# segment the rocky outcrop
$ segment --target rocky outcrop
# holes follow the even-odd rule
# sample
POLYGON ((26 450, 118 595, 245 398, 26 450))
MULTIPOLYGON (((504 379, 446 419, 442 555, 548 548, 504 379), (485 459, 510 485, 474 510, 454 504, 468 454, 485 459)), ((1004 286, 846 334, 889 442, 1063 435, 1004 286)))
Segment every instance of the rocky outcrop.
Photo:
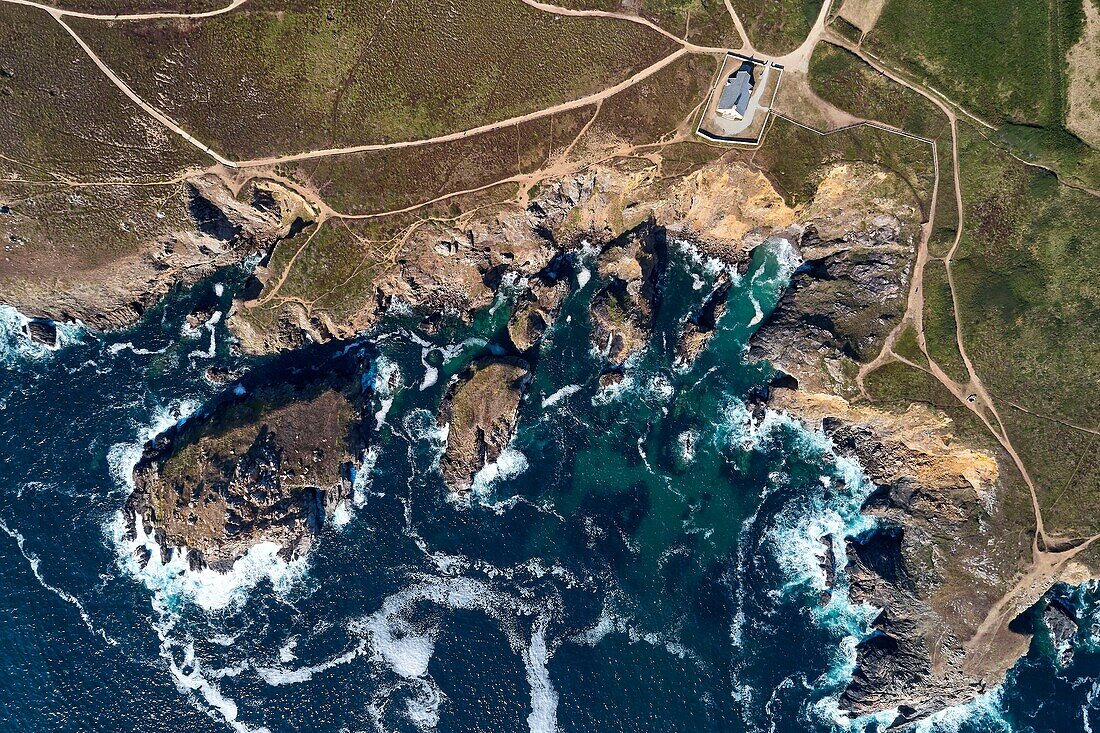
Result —
MULTIPOLYGON (((522 352, 534 344, 557 295, 538 277, 555 259, 586 242, 598 247, 619 241, 601 266, 609 273, 616 266, 609 260, 631 244, 628 240, 643 229, 653 234, 690 238, 702 255, 737 264, 770 233, 792 226, 797 212, 787 207, 765 176, 737 162, 720 159, 670 183, 653 171, 596 165, 585 172, 542 184, 523 208, 511 204, 464 215, 453 221, 427 221, 400 237, 399 250, 374 268, 370 291, 357 300, 359 306, 334 313, 306 309, 292 299, 270 307, 279 313, 262 315, 255 302, 271 292, 281 273, 258 268, 255 290, 245 295, 229 317, 229 324, 246 351, 267 352, 296 347, 305 339, 347 338, 378 323, 384 314, 411 307, 417 313, 469 321, 474 313, 490 304, 504 273, 531 280, 534 302, 524 299, 511 329, 522 352)), ((647 278, 620 272, 612 289, 628 308, 655 294, 619 291, 633 279, 648 288, 647 278)), ((624 340, 632 340, 647 329, 644 316, 637 324, 638 334, 627 328, 615 329, 624 340)), ((612 325, 615 314, 607 311, 604 325, 612 325)))
POLYGON ((65 216, 38 214, 31 195, 19 214, 2 218, 0 229, 12 242, 18 241, 25 256, 9 256, 0 261, 0 301, 45 321, 79 321, 95 329, 106 330, 129 326, 174 286, 191 284, 224 266, 239 263, 250 255, 270 251, 279 240, 294 236, 314 214, 299 196, 273 182, 250 183, 236 189, 214 174, 191 177, 164 191, 155 202, 145 202, 133 189, 82 194, 71 201, 65 216), (101 231, 105 219, 116 218, 113 230, 101 231), (99 196, 117 199, 109 201, 92 200, 99 196), (156 209, 142 211, 143 202, 156 209))
POLYGON ((750 340, 750 357, 767 360, 811 391, 849 394, 859 364, 874 357, 889 332, 903 316, 922 217, 897 177, 873 166, 844 164, 827 169, 809 206, 800 213, 801 234, 790 240, 796 244, 803 263, 792 275, 790 286, 750 340))
POLYGON ((797 243, 805 263, 792 275, 790 285, 775 308, 751 339, 749 353, 752 358, 766 359, 812 391, 849 390, 858 364, 872 358, 886 336, 904 313, 914 250, 911 236, 903 235, 901 222, 889 214, 875 219, 873 230, 850 232, 840 240, 822 241, 814 228, 808 228, 797 243))
POLYGON ((682 331, 676 347, 676 362, 681 365, 692 363, 706 347, 714 333, 719 320, 726 310, 727 301, 732 282, 730 273, 724 270, 719 275, 714 288, 701 305, 689 318, 682 331))
POLYGON ((598 277, 607 283, 591 298, 590 310, 593 326, 592 337, 593 347, 606 358, 612 368, 620 368, 631 355, 640 351, 648 342, 652 332, 653 322, 661 291, 661 281, 667 261, 667 246, 664 232, 651 220, 612 242, 599 256, 597 268, 598 277))
POLYGON ((840 397, 775 388, 770 399, 771 408, 784 410, 827 434, 839 454, 857 459, 876 488, 866 501, 863 510, 879 519, 876 529, 847 543, 849 593, 852 601, 881 609, 872 625, 873 633, 858 644, 854 677, 840 698, 841 708, 856 714, 899 708, 898 725, 966 701, 999 683, 1018 655, 984 656, 981 665, 969 662, 985 652, 972 643, 991 610, 1014 586, 1019 561, 1027 556, 1026 532, 1005 532, 1007 518, 998 499, 1001 486, 998 463, 992 456, 954 441, 949 418, 917 404, 900 414, 850 404, 840 397))
POLYGON ((56 347, 58 339, 57 327, 52 321, 38 318, 28 320, 26 327, 26 336, 36 342, 51 348, 56 347))
POLYGON ((451 385, 441 405, 437 420, 447 430, 446 449, 440 460, 440 468, 447 485, 459 495, 468 494, 476 474, 485 466, 496 461, 513 438, 519 406, 530 379, 530 370, 527 362, 517 358, 502 357, 482 360, 474 363, 451 385))
POLYGON ((531 279, 526 290, 521 295, 508 321, 507 328, 509 339, 517 351, 521 353, 531 352, 542 339, 546 331, 556 318, 562 303, 569 291, 568 277, 571 273, 572 269, 566 256, 562 255, 555 258, 550 264, 531 279))
POLYGON ((148 448, 134 471, 134 490, 126 505, 127 515, 151 528, 163 549, 186 548, 192 565, 224 570, 257 543, 276 542, 288 558, 302 554, 338 504, 349 497, 351 469, 361 450, 357 410, 344 393, 327 385, 297 386, 286 385, 261 389, 256 394, 224 402, 209 414, 161 437, 148 448))
POLYGON ((1073 657, 1073 649, 1072 642, 1079 629, 1076 617, 1072 609, 1060 599, 1056 597, 1049 600, 1041 616, 1043 625, 1048 635, 1052 649, 1060 664, 1064 666, 1070 663, 1073 657))

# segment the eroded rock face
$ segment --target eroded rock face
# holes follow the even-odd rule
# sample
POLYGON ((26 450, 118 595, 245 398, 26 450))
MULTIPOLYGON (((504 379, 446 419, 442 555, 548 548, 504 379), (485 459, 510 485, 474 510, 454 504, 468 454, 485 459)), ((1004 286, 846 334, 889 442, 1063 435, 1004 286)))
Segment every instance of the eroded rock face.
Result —
POLYGON ((530 369, 527 362, 517 358, 501 357, 477 361, 457 378, 442 402, 437 419, 439 424, 447 427, 447 445, 440 462, 440 469, 448 486, 460 496, 470 492, 474 477, 485 465, 496 461, 513 437, 518 415, 519 404, 530 380, 530 369))
POLYGON ((790 287, 750 340, 750 357, 768 360, 810 391, 849 394, 858 364, 874 357, 888 334, 904 314, 922 216, 899 177, 868 165, 841 164, 825 170, 813 200, 799 215, 802 232, 794 239, 804 264, 792 275, 790 287))
MULTIPOLYGON (((584 240, 598 247, 645 226, 690 239, 703 255, 733 264, 744 260, 749 250, 774 232, 791 226, 797 217, 762 174, 736 162, 720 159, 670 184, 652 170, 628 170, 597 164, 583 173, 543 184, 524 208, 509 204, 452 222, 426 221, 402 241, 398 254, 377 269, 371 284, 372 290, 355 308, 332 315, 317 309, 310 313, 294 302, 283 303, 275 318, 252 320, 247 306, 275 282, 279 273, 258 269, 256 291, 246 295, 229 316, 229 324, 246 352, 263 353, 296 347, 305 338, 315 341, 348 337, 372 326, 388 311, 411 308, 418 312, 469 320, 474 312, 489 305, 503 272, 532 279, 564 253, 573 250, 584 240)), ((524 306, 522 316, 531 315, 529 324, 518 318, 514 325, 520 351, 534 344, 547 308, 524 306)))
POLYGON ((592 298, 590 309, 593 325, 592 339, 594 348, 603 354, 613 368, 621 367, 630 356, 638 352, 647 344, 652 332, 654 315, 660 299, 661 277, 667 262, 667 248, 664 231, 650 221, 613 242, 600 254, 597 269, 598 278, 607 282, 592 298))
POLYGON ((773 311, 750 340, 750 357, 766 359, 812 391, 848 390, 859 363, 873 358, 885 337, 905 312, 907 291, 915 250, 911 237, 902 235, 902 224, 895 218, 885 215, 875 221, 877 225, 872 231, 850 233, 841 240, 822 242, 815 229, 807 229, 798 243, 805 263, 792 276, 791 284, 773 311))
MULTIPOLYGON (((778 388, 771 395, 771 408, 784 410, 827 434, 840 454, 856 458, 877 488, 865 502, 864 511, 880 519, 873 533, 848 541, 847 550, 850 599, 882 609, 872 625, 874 633, 857 646, 857 670, 840 700, 841 708, 856 715, 899 707, 901 724, 966 701, 999 683, 1017 656, 987 658, 979 665, 966 663, 980 652, 969 645, 990 610, 1013 585, 1018 562, 1029 553, 1025 532, 1007 533, 997 498, 1001 488, 998 464, 991 455, 954 442, 949 419, 917 404, 902 414, 853 405, 839 397, 778 388), (1002 558, 1001 566, 986 561, 989 557, 1002 558)), ((1028 638, 1020 637, 1023 653, 1028 638)))
POLYGON ((187 548, 192 565, 225 569, 257 543, 275 542, 287 558, 303 553, 328 516, 350 494, 350 469, 361 449, 356 410, 343 393, 328 387, 295 388, 289 386, 271 389, 222 406, 200 423, 196 421, 163 438, 147 452, 134 471, 135 489, 125 507, 130 518, 152 527, 163 548, 187 548))
MULTIPOLYGON (((236 191, 215 175, 199 175, 181 182, 173 195, 165 195, 172 203, 169 213, 147 211, 143 216, 157 224, 139 227, 122 221, 124 242, 129 229, 152 229, 146 239, 133 234, 129 243, 109 247, 77 246, 63 238, 87 233, 54 228, 30 216, 14 218, 7 225, 35 247, 36 256, 0 263, 0 302, 11 304, 23 313, 58 322, 79 321, 102 331, 131 325, 174 286, 191 284, 223 267, 241 262, 247 256, 272 249, 278 241, 296 232, 296 222, 310 219, 314 214, 301 198, 275 183, 249 184, 236 191)), ((126 217, 121 209, 110 215, 126 217)))

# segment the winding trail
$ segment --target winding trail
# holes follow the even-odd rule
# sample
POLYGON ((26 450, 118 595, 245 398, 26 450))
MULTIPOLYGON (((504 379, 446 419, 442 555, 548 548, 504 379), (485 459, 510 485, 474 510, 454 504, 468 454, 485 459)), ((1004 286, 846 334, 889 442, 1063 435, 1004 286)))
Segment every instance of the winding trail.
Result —
MULTIPOLYGON (((923 271, 929 259, 928 244, 932 231, 940 182, 939 158, 935 140, 931 142, 936 167, 929 218, 922 231, 904 316, 874 360, 861 367, 855 381, 862 392, 866 375, 891 360, 900 359, 892 349, 905 327, 915 327, 919 347, 928 362, 928 372, 977 416, 1012 459, 1030 491, 1035 524, 1031 564, 1007 593, 994 605, 967 644, 968 654, 963 666, 978 668, 1006 642, 1009 622, 1023 605, 1031 605, 1062 575, 1071 559, 1098 539, 1099 535, 1079 540, 1050 539, 1046 533, 1035 484, 1013 446, 991 396, 978 375, 967 352, 951 265, 959 247, 964 229, 964 205, 959 169, 958 115, 988 130, 997 129, 933 88, 912 82, 861 48, 830 32, 826 26, 833 0, 825 1, 807 38, 792 53, 769 59, 794 71, 807 72, 814 48, 823 38, 852 53, 887 78, 931 101, 950 122, 954 198, 958 216, 954 241, 944 260, 956 327, 955 343, 968 375, 966 384, 951 379, 929 355, 923 321, 923 271), (1064 550, 1066 542, 1076 545, 1064 550)), ((228 13, 244 5, 247 0, 234 0, 223 8, 197 13, 164 12, 104 14, 67 10, 30 0, 0 0, 4 3, 37 9, 53 17, 104 75, 143 112, 226 169, 260 168, 298 161, 364 152, 428 146, 486 133, 593 104, 598 105, 690 54, 725 54, 728 49, 696 45, 637 15, 609 11, 568 9, 536 0, 521 0, 530 7, 553 15, 615 19, 642 25, 679 45, 675 51, 613 86, 585 96, 503 120, 430 138, 330 148, 238 161, 228 159, 189 133, 166 113, 144 100, 104 62, 65 21, 66 17, 109 22, 118 21, 209 18, 228 13)), ((413 210, 460 194, 481 191, 510 181, 521 182, 536 174, 528 174, 449 194, 396 211, 362 215, 340 215, 325 206, 316 228, 301 246, 261 304, 275 297, 297 257, 307 246, 329 216, 344 218, 374 218, 413 210)), ((730 0, 723 1, 744 43, 741 51, 753 53, 751 42, 730 0)), ((899 134, 909 134, 887 126, 875 125, 899 134)), ((1100 193, 1074 186, 1095 196, 1100 193)), ((1028 165, 1044 167, 1015 157, 1028 165)))
MULTIPOLYGON (((990 608, 970 639, 965 642, 966 654, 960 665, 969 673, 980 676, 987 669, 1007 668, 1026 651, 1025 638, 1009 629, 1009 624, 1024 610, 1032 606, 1057 582, 1067 579, 1073 558, 1100 539, 1100 534, 1085 538, 1067 538, 1052 536, 1047 533, 1035 483, 1014 447, 992 398, 976 371, 966 348, 956 287, 951 266, 959 247, 964 229, 964 213, 958 142, 958 117, 951 102, 937 92, 930 91, 909 81, 846 40, 831 34, 828 41, 853 53, 881 74, 929 100, 944 113, 950 124, 955 201, 958 213, 955 237, 944 261, 956 327, 956 346, 968 374, 968 382, 962 385, 945 374, 929 353, 923 326, 923 267, 928 259, 927 247, 929 231, 923 233, 905 315, 876 359, 860 368, 856 383, 865 395, 863 380, 867 373, 893 359, 902 359, 891 351, 897 337, 907 325, 913 325, 917 332, 919 346, 929 365, 928 372, 979 418, 1013 461, 1028 488, 1034 517, 1034 533, 1031 544, 1031 560, 1012 585, 990 608)), ((963 110, 966 116, 987 127, 991 126, 963 110)), ((1033 414, 1030 410, 1006 401, 1012 407, 1033 414)), ((1094 434, 1099 431, 1067 425, 1094 434)), ((937 157, 937 183, 939 178, 937 157)))
MULTIPOLYGON (((108 79, 133 102, 140 108, 168 129, 221 164, 230 167, 235 167, 238 165, 221 155, 183 129, 177 122, 155 107, 147 103, 108 67, 79 35, 63 20, 61 15, 51 12, 53 16, 108 79)), ((2 0, 6 2, 25 4, 22 0, 2 0)))
POLYGON ((231 166, 242 168, 259 167, 332 156, 374 151, 418 147, 462 139, 466 137, 493 131, 601 102, 612 96, 633 86, 693 51, 687 47, 682 47, 616 85, 595 93, 525 114, 464 130, 432 137, 387 143, 377 143, 309 151, 298 153, 239 161, 231 166))

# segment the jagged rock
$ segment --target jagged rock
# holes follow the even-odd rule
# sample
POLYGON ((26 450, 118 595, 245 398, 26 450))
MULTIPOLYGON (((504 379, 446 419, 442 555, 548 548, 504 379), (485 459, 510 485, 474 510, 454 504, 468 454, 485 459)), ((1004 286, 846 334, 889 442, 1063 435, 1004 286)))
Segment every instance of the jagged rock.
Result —
POLYGON ((448 486, 461 496, 469 492, 475 475, 486 465, 495 461, 510 442, 514 434, 520 401, 530 380, 529 365, 521 359, 504 357, 487 359, 476 362, 457 378, 444 397, 437 419, 438 423, 447 428, 447 445, 440 462, 440 469, 448 486))
POLYGON ((667 249, 663 231, 651 220, 611 243, 601 254, 598 263, 598 276, 607 282, 592 298, 590 309, 593 325, 592 339, 594 347, 614 366, 621 366, 630 356, 643 348, 651 335, 654 316, 660 297, 661 280, 667 260, 667 249))
POLYGON ((241 375, 241 371, 237 370, 231 370, 224 367, 212 366, 206 369, 204 373, 204 378, 209 382, 216 385, 223 385, 236 379, 241 375))
POLYGON ((213 314, 213 308, 200 308, 193 311, 186 316, 185 321, 187 327, 194 330, 199 328, 209 321, 213 314))
POLYGON ((31 319, 27 324, 26 328, 27 336, 33 341, 47 346, 51 348, 56 348, 58 336, 56 325, 52 322, 44 319, 31 319))
POLYGON ((718 321, 725 312, 728 296, 732 283, 729 272, 723 271, 718 277, 715 287, 702 304, 690 317, 686 323, 676 346, 676 361, 680 364, 691 364, 706 347, 714 333, 718 321))
POLYGON ((840 240, 822 243, 813 227, 806 230, 798 244, 805 262, 796 272, 779 302, 750 340, 749 357, 769 360, 775 366, 796 378, 805 388, 815 391, 846 390, 859 363, 871 359, 887 335, 904 313, 914 250, 912 242, 891 227, 884 226, 869 232, 850 233, 840 240))
POLYGON ((1072 610, 1057 598, 1051 598, 1042 614, 1042 621, 1049 635, 1053 649, 1059 661, 1063 666, 1069 664, 1073 657, 1072 641, 1078 630, 1078 625, 1072 610))
POLYGON ((624 372, 620 369, 613 369, 615 370, 605 371, 600 374, 598 382, 601 389, 608 389, 622 383, 625 377, 624 372))
POLYGON ((350 467, 362 449, 354 407, 342 392, 324 385, 311 385, 299 388, 287 385, 263 390, 258 393, 222 404, 211 415, 196 419, 149 447, 134 471, 135 488, 125 507, 130 518, 153 528, 162 546, 187 548, 193 565, 224 569, 253 546, 264 541, 277 543, 288 558, 302 553, 336 506, 350 494, 350 467))
MULTIPOLYGON (((376 324, 385 313, 408 308, 431 319, 424 326, 435 329, 445 317, 469 322, 473 313, 489 305, 503 273, 532 278, 556 258, 585 241, 599 246, 646 225, 691 241, 701 254, 734 265, 744 260, 749 250, 771 233, 791 226, 796 216, 763 175, 729 157, 713 161, 697 171, 669 182, 653 169, 635 170, 623 165, 595 165, 578 174, 542 184, 525 207, 507 205, 452 222, 427 221, 403 241, 399 251, 377 270, 370 288, 354 310, 333 315, 329 329, 335 337, 349 337, 376 324)), ((304 338, 317 339, 318 333, 295 326, 301 319, 279 316, 253 320, 244 308, 236 307, 229 315, 229 325, 246 352, 264 353, 293 347, 304 338)), ((533 346, 545 316, 523 305, 513 324, 519 350, 533 346)), ((258 283, 270 283, 280 274, 258 269, 258 283)), ((242 296, 244 301, 261 299, 261 291, 255 289, 242 296)), ((632 303, 635 293, 623 302, 632 303)))
POLYGON ((541 340, 547 328, 552 324, 569 289, 568 281, 565 277, 564 257, 558 257, 546 268, 532 279, 527 290, 518 303, 507 324, 508 335, 514 347, 521 353, 526 353, 535 347, 541 340))
MULTIPOLYGON (((898 726, 968 700, 999 683, 1013 663, 1027 648, 1028 638, 1006 624, 977 636, 990 613, 1015 586, 1018 569, 1032 551, 1017 516, 1003 513, 1005 504, 995 500, 1002 489, 997 461, 990 455, 954 441, 949 418, 917 404, 901 414, 851 404, 839 397, 778 388, 771 390, 770 406, 797 416, 829 437, 839 454, 856 458, 876 488, 865 501, 864 512, 879 518, 876 530, 847 542, 850 599, 883 609, 873 624, 874 634, 857 647, 857 670, 839 703, 854 715, 899 708, 898 726)), ((1012 619, 1035 602, 1022 595, 999 618, 1012 619)))

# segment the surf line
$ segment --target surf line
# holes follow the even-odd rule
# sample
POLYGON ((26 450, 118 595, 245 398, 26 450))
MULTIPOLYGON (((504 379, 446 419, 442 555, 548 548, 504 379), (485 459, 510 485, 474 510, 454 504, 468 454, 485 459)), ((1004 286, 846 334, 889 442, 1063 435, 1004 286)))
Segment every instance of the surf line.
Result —
POLYGON ((0 529, 16 542, 20 553, 28 563, 32 573, 40 585, 68 603, 76 607, 85 625, 93 635, 98 635, 112 647, 119 643, 107 634, 104 630, 96 628, 81 601, 70 593, 49 583, 45 580, 40 571, 41 560, 36 554, 26 549, 24 536, 16 530, 10 528, 4 521, 0 519, 0 529))

